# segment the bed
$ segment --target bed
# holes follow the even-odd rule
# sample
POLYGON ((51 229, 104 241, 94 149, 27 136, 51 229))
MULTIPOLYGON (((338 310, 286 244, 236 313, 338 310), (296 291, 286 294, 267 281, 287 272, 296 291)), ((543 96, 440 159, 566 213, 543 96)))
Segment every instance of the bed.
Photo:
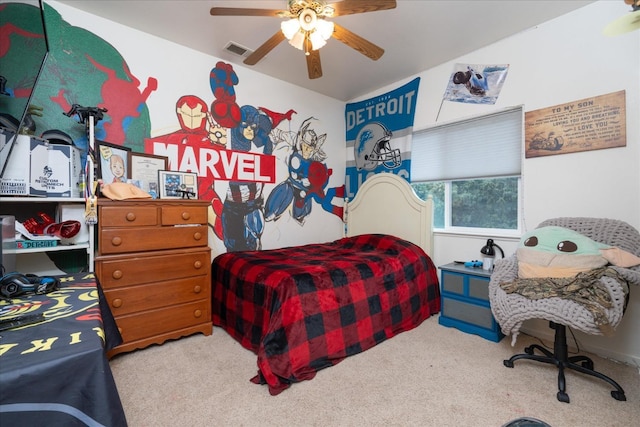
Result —
POLYGON ((366 350, 398 334, 416 327, 440 309, 439 287, 437 270, 428 254, 432 252, 432 202, 419 199, 405 179, 389 173, 381 173, 368 178, 362 185, 354 199, 345 203, 345 236, 337 241, 270 250, 247 252, 230 252, 219 255, 212 261, 212 312, 213 324, 222 328, 243 346, 257 355, 258 374, 250 381, 259 384, 267 384, 270 395, 277 395, 295 382, 312 379, 319 370, 332 366, 350 356, 366 350))

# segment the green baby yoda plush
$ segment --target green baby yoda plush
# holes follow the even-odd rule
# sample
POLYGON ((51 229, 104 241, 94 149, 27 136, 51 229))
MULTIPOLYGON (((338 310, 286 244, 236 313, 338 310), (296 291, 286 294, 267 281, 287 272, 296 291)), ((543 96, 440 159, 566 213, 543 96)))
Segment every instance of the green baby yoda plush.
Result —
POLYGON ((519 277, 523 278, 542 277, 571 277, 581 272, 604 266, 609 262, 603 255, 602 250, 610 249, 611 246, 599 243, 577 232, 567 228, 555 226, 548 226, 533 230, 523 235, 516 253, 518 261, 519 277))

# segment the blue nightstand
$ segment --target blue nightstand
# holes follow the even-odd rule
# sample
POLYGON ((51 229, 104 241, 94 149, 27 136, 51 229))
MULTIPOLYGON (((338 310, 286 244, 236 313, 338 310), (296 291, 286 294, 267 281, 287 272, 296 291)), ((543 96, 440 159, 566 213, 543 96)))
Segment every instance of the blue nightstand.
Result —
POLYGON ((475 334, 492 341, 498 342, 504 337, 491 312, 489 300, 488 289, 491 273, 481 268, 466 267, 462 264, 450 263, 439 267, 441 271, 441 311, 438 322, 443 326, 454 327, 464 332, 475 334))

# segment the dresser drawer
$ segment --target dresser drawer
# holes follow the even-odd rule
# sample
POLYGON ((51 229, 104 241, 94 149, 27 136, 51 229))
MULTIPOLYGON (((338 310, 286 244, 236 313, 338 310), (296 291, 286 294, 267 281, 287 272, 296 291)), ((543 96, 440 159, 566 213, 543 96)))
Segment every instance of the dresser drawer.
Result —
POLYGON ((204 246, 208 245, 208 227, 205 225, 195 225, 197 226, 173 227, 161 227, 145 229, 141 228, 104 228, 100 230, 99 241, 100 254, 111 254, 181 248, 204 246))
POLYGON ((123 227, 146 226, 155 226, 159 224, 158 215, 158 209, 154 206, 145 206, 134 205, 130 206, 109 206, 99 207, 100 211, 100 223, 101 227, 123 227))
POLYGON ((161 211, 161 224, 167 226, 186 224, 207 224, 208 220, 207 216, 208 214, 207 210, 200 207, 190 206, 162 206, 161 211))
POLYGON ((171 331, 175 331, 204 323, 211 323, 209 300, 200 300, 194 302, 188 303, 116 317, 116 322, 123 339, 123 344, 142 339, 164 334, 171 331))
POLYGON ((210 285, 208 276, 199 276, 185 279, 178 279, 122 288, 118 288, 104 291, 106 299, 114 316, 118 316, 147 310, 176 305, 201 299, 209 298, 210 285))
POLYGON ((152 256, 135 254, 130 257, 112 256, 100 257, 96 259, 96 272, 99 278, 101 286, 105 289, 110 289, 119 287, 158 282, 195 276, 209 276, 210 268, 210 251, 208 247, 198 251, 171 251, 157 252, 152 256))

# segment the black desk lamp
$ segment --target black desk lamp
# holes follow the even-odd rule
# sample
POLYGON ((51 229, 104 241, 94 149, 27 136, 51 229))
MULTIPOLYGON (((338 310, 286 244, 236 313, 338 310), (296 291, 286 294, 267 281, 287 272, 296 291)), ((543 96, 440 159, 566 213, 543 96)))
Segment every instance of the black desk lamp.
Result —
POLYGON ((494 243, 493 239, 488 239, 485 246, 483 246, 480 252, 484 255, 483 260, 483 270, 491 270, 493 267, 493 259, 496 253, 495 252, 494 247, 499 249, 503 259, 504 257, 504 252, 500 246, 494 243))

